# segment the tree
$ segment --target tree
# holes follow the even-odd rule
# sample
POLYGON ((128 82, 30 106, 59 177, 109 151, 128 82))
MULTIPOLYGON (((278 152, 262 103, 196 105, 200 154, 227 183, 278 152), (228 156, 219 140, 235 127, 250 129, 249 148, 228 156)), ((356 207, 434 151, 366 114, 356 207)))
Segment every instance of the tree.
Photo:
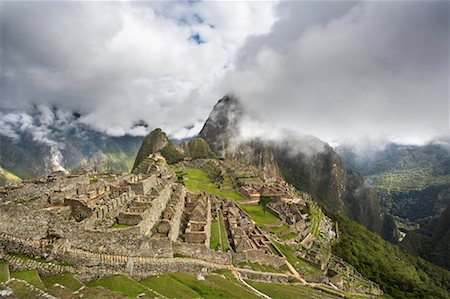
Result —
POLYGON ((267 206, 271 201, 272 203, 272 197, 268 196, 261 195, 260 197, 259 204, 263 207, 264 215, 265 215, 267 207, 267 206))

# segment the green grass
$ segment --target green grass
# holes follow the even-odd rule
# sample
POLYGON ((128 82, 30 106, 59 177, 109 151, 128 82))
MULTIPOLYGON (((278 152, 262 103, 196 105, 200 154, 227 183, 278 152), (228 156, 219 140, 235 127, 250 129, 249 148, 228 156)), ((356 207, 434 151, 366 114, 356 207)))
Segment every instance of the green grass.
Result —
POLYGON ((69 289, 73 291, 77 290, 83 286, 83 284, 75 278, 74 278, 72 274, 66 273, 62 274, 61 274, 49 276, 45 276, 41 278, 41 279, 47 288, 51 288, 56 283, 64 286, 69 289))
POLYGON ((163 295, 170 298, 199 298, 200 294, 191 289, 191 288, 176 280, 168 274, 162 275, 149 277, 140 281, 140 284, 150 288, 163 295))
POLYGON ((308 204, 310 213, 311 227, 311 234, 315 236, 316 237, 318 237, 320 233, 320 223, 323 219, 324 215, 323 211, 318 207, 316 203, 310 202, 308 204))
POLYGON ((298 258, 294 255, 294 251, 287 245, 279 243, 280 242, 273 241, 273 243, 279 251, 281 251, 284 256, 285 256, 287 260, 299 273, 304 274, 313 274, 320 273, 320 269, 314 267, 308 263, 298 258))
POLYGON ((306 298, 328 299, 340 298, 306 286, 285 284, 275 283, 270 283, 258 282, 249 280, 248 283, 255 288, 273 298, 274 299, 289 299, 306 298))
POLYGON ((242 262, 244 263, 239 263, 238 266, 242 268, 246 268, 250 267, 252 270, 264 272, 280 273, 284 273, 288 271, 288 269, 286 265, 284 265, 278 269, 274 267, 260 264, 251 262, 242 262))
POLYGON ((191 274, 178 272, 176 273, 169 273, 144 279, 140 283, 170 298, 229 298, 258 298, 246 288, 243 285, 239 284, 229 272, 224 277, 217 275, 210 275, 206 277, 206 280, 197 280, 196 276, 191 274))
POLYGON ((283 240, 289 240, 294 238, 299 235, 293 232, 286 234, 279 237, 283 240))
POLYGON ((211 233, 210 244, 210 248, 215 250, 219 249, 220 245, 220 235, 219 228, 220 230, 219 223, 217 220, 212 220, 211 223, 211 233))
POLYGON ((229 242, 225 226, 222 212, 220 210, 219 212, 219 222, 221 233, 221 250, 225 252, 229 250, 231 247, 229 243, 229 242))
POLYGON ((407 254, 403 252, 396 246, 384 240, 378 235, 369 231, 364 227, 357 223, 335 213, 328 212, 334 221, 339 221, 340 241, 333 245, 333 253, 342 258, 356 269, 364 276, 380 285, 384 292, 395 298, 448 298, 448 291, 450 288, 450 272, 427 262, 419 258, 407 254))
POLYGON ((95 287, 100 286, 110 290, 114 292, 128 296, 133 298, 142 293, 150 293, 147 289, 138 283, 134 280, 124 275, 119 274, 92 281, 87 283, 87 287, 95 287))
POLYGON ((6 180, 6 182, 17 183, 21 182, 22 181, 21 178, 20 178, 11 172, 5 169, 0 166, 0 176, 3 176, 6 180))
POLYGON ((250 215, 251 218, 255 221, 258 226, 263 227, 268 224, 272 224, 278 221, 279 219, 269 211, 264 211, 263 207, 259 205, 249 205, 239 204, 239 207, 243 209, 246 213, 250 215))
POLYGON ((272 227, 268 228, 269 231, 275 234, 280 233, 284 231, 289 229, 289 226, 287 225, 281 225, 283 226, 272 227))
MULTIPOLYGON (((206 172, 200 169, 194 168, 186 168, 184 175, 184 182, 188 190, 194 193, 200 194, 198 193, 204 192, 216 196, 220 198, 225 198, 230 199, 236 201, 245 201, 244 197, 235 191, 234 188, 227 183, 225 184, 219 189, 217 185, 212 182, 210 178, 206 172)), ((229 182, 226 178, 224 182, 229 182)))
POLYGON ((0 262, 0 282, 4 282, 8 280, 9 280, 10 277, 9 268, 8 264, 4 262, 0 262))
POLYGON ((40 277, 38 272, 35 270, 25 270, 27 271, 12 272, 11 274, 11 278, 15 278, 23 280, 38 288, 45 291, 46 287, 40 277))

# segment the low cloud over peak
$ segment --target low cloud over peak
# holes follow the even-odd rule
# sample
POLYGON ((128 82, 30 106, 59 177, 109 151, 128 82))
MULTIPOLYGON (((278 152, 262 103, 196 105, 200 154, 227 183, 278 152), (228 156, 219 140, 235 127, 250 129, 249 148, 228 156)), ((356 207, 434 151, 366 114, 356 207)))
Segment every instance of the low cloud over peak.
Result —
POLYGON ((420 143, 437 136, 448 135, 449 109, 449 27, 448 2, 346 2, 318 3, 309 2, 282 2, 278 8, 278 20, 272 28, 271 32, 248 40, 239 53, 235 69, 227 74, 226 87, 239 96, 248 110, 272 128, 288 128, 317 136, 331 143, 338 143, 354 139, 383 139, 403 143, 420 143))

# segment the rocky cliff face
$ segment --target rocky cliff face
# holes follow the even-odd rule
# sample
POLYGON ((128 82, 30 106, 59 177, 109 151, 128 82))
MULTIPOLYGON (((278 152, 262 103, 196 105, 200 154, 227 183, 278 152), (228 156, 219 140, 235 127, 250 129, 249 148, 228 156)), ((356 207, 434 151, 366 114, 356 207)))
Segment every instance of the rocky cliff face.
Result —
POLYGON ((379 199, 372 189, 364 184, 364 178, 358 173, 346 167, 333 149, 325 143, 315 137, 309 136, 288 135, 276 142, 259 139, 249 140, 242 140, 238 139, 239 131, 239 122, 245 112, 236 98, 226 96, 217 103, 199 135, 207 141, 213 150, 222 155, 259 166, 272 174, 284 176, 285 180, 300 189, 309 193, 319 202, 327 208, 348 216, 362 224, 371 230, 378 233, 388 240, 393 241, 397 240, 395 224, 392 219, 381 206, 379 199))

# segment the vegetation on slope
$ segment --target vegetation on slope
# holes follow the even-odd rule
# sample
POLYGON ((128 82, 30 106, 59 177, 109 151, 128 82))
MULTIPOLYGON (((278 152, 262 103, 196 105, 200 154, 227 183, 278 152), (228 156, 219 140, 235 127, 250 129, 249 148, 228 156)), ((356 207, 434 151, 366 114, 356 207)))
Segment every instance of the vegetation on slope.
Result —
POLYGON ((170 141, 169 142, 165 147, 161 149, 161 153, 164 157, 169 165, 171 165, 179 162, 183 160, 184 156, 170 141))
POLYGON ((188 142, 184 142, 180 145, 183 150, 185 155, 193 159, 202 159, 215 158, 216 156, 211 149, 207 142, 202 138, 196 138, 188 142))
POLYGON ((388 294, 396 298, 448 298, 450 289, 450 272, 433 265, 419 258, 407 254, 403 252, 397 247, 385 241, 379 236, 369 231, 362 226, 353 221, 338 215, 330 213, 331 218, 339 222, 340 241, 333 246, 333 252, 355 267, 359 272, 369 279, 379 284, 382 289, 388 294))

